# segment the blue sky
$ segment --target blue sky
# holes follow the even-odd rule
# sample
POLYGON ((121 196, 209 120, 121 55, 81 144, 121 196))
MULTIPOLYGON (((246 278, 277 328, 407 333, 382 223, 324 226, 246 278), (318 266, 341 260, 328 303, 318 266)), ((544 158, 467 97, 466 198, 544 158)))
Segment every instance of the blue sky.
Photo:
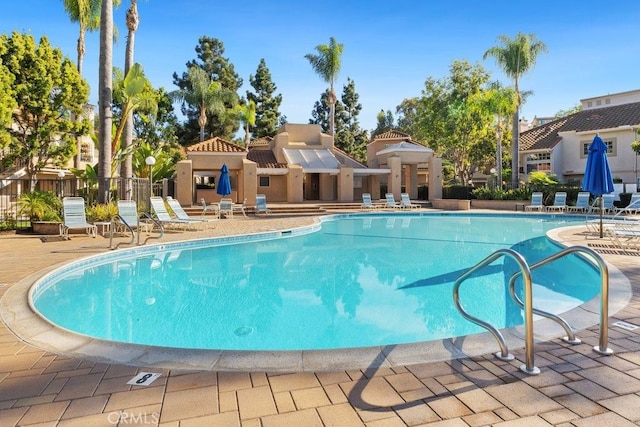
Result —
MULTIPOLYGON (((344 46, 341 72, 335 85, 339 94, 348 77, 353 79, 363 107, 360 117, 361 126, 369 131, 375 127, 379 110, 393 110, 405 98, 420 96, 428 77, 439 79, 448 76, 451 63, 458 60, 481 63, 496 80, 511 84, 490 58, 483 62, 483 52, 496 44, 496 37, 503 34, 513 37, 518 31, 533 33, 547 45, 549 52, 540 56, 536 65, 521 81, 521 89, 533 92, 522 109, 523 117, 546 116, 577 105, 580 99, 640 88, 640 1, 622 0, 613 2, 553 1, 530 2, 498 0, 487 2, 464 0, 449 2, 402 0, 329 0, 314 2, 286 0, 221 1, 198 0, 137 0, 141 22, 136 37, 136 58, 154 86, 173 90, 172 73, 186 71, 186 62, 196 58, 195 47, 200 36, 215 37, 223 42, 226 56, 246 83, 238 93, 243 96, 250 89, 249 76, 255 73, 260 59, 264 58, 283 101, 280 110, 290 122, 307 123, 314 104, 326 87, 303 56, 333 36, 344 46)), ((4 2, 0 19, 0 33, 27 32, 38 38, 43 35, 75 61, 78 27, 68 19, 61 0, 32 0, 27 2, 4 2)), ((98 35, 97 31, 87 35, 87 52, 84 62, 84 75, 91 87, 90 103, 97 103, 98 35)), ((126 30, 124 19, 129 0, 122 0, 123 5, 113 15, 121 37, 114 47, 114 65, 123 68, 126 30)))

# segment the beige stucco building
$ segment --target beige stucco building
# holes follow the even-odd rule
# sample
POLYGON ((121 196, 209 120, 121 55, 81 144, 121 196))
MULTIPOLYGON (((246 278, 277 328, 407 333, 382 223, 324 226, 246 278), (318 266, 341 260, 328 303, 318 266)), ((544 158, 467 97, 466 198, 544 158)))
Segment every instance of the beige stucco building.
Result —
POLYGON ((435 156, 432 150, 412 140, 408 135, 398 132, 388 132, 375 138, 367 147, 367 165, 362 164, 334 146, 332 137, 322 132, 320 125, 288 123, 282 126, 274 138, 264 138, 253 141, 247 149, 219 138, 215 138, 186 147, 187 159, 177 164, 176 198, 184 205, 190 205, 204 199, 209 203, 217 201, 222 197, 216 193, 215 184, 224 163, 230 170, 232 191, 231 198, 239 204, 246 199, 248 205, 255 205, 255 194, 265 194, 268 201, 296 203, 305 201, 338 202, 360 202, 363 193, 369 192, 375 200, 381 197, 381 184, 399 200, 401 191, 409 193, 411 198, 417 198, 419 185, 428 185, 430 198, 440 198, 442 190, 441 181, 441 160, 435 156))

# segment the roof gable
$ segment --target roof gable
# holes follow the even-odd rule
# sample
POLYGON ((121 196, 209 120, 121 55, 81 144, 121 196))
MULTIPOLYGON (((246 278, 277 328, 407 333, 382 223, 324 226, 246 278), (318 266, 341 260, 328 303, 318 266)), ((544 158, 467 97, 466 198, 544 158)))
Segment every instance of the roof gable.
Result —
POLYGON ((584 132, 607 129, 612 129, 624 126, 636 126, 640 125, 640 102, 637 102, 596 109, 591 109, 578 112, 523 132, 520 136, 520 151, 525 151, 547 149, 551 148, 561 141, 560 132, 572 131, 579 132, 584 132))
POLYGON ((189 153, 197 152, 200 153, 212 152, 223 153, 241 153, 246 151, 245 148, 233 143, 217 137, 211 139, 196 143, 186 147, 186 151, 189 153))

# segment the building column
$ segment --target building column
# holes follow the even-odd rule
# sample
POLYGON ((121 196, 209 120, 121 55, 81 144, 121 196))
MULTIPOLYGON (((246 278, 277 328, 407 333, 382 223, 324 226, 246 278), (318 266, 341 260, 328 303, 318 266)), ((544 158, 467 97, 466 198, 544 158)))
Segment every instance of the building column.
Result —
POLYGON ((288 165, 287 186, 287 202, 292 203, 301 203, 303 200, 303 181, 304 173, 302 167, 299 165, 288 165))
POLYGON ((254 162, 243 158, 243 165, 241 173, 239 177, 239 194, 240 202, 246 198, 247 200, 247 204, 254 207, 256 203, 257 185, 257 164, 254 162))
POLYGON ((438 157, 432 156, 428 163, 428 181, 429 199, 442 199, 442 159, 438 157))
POLYGON ((181 205, 186 206, 191 206, 194 202, 194 187, 193 168, 191 160, 182 160, 177 163, 176 170, 176 184, 175 188, 176 198, 181 205))
POLYGON ((340 202, 354 202, 354 187, 353 168, 349 167, 341 166, 338 176, 337 200, 340 202))
POLYGON ((387 183, 387 192, 393 194, 395 200, 400 200, 401 189, 402 171, 401 157, 392 156, 387 159, 387 163, 391 171, 388 178, 387 183))

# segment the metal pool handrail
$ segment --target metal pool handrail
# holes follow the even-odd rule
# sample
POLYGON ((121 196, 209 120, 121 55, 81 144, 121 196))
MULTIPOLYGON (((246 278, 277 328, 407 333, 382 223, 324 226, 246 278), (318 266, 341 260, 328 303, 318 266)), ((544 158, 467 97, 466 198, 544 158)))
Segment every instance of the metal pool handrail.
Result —
MULTIPOLYGON (((121 214, 116 214, 116 216, 123 225, 128 229, 131 234, 131 239, 128 244, 132 245, 137 235, 137 245, 144 245, 149 239, 154 238, 159 239, 163 237, 164 233, 164 229, 161 223, 152 216, 146 213, 142 213, 150 220, 159 228, 160 232, 159 236, 155 237, 153 236, 149 236, 143 241, 145 242, 140 243, 140 218, 137 218, 137 223, 136 227, 137 233, 133 229, 120 215, 121 214)), ((114 248, 113 243, 114 228, 114 223, 112 220, 110 228, 110 239, 109 248, 113 250, 118 248, 122 242, 118 243, 114 248)))
POLYGON ((532 288, 531 273, 528 264, 522 255, 511 249, 499 249, 469 269, 456 280, 453 290, 453 297, 456 307, 463 316, 472 322, 486 329, 494 335, 500 346, 501 352, 495 354, 496 357, 503 360, 512 360, 514 356, 509 353, 505 340, 497 328, 487 322, 469 314, 461 305, 459 297, 459 289, 462 282, 468 278, 476 271, 487 266, 496 260, 501 257, 510 257, 517 263, 520 268, 520 274, 522 274, 524 283, 525 297, 524 307, 525 311, 525 365, 520 366, 520 370, 528 374, 533 375, 540 373, 540 370, 534 366, 533 323, 532 288))
MULTIPOLYGON (((600 334, 599 345, 592 349, 600 354, 607 355, 613 354, 613 351, 607 347, 608 343, 608 296, 609 280, 608 267, 600 255, 589 247, 581 246, 573 246, 564 249, 557 253, 549 256, 529 266, 530 271, 540 267, 573 253, 584 253, 593 257, 600 270, 601 282, 600 321, 600 334)), ((572 344, 580 343, 580 340, 576 338, 567 322, 560 317, 537 309, 533 309, 534 313, 551 319, 560 324, 566 330, 567 336, 562 339, 572 344)), ((515 281, 522 272, 515 272, 511 278, 509 283, 511 295, 515 302, 524 307, 523 303, 515 293, 515 281)))

